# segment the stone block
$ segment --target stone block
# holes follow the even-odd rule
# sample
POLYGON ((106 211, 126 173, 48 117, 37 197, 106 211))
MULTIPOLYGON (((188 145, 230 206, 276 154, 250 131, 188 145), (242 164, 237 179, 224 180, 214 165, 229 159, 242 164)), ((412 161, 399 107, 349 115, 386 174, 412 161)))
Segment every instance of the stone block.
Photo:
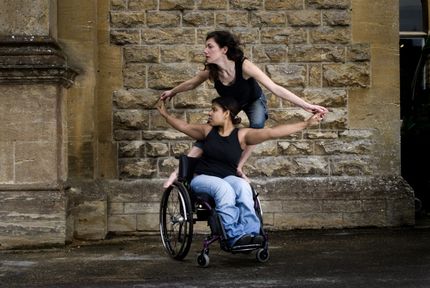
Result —
POLYGON ((113 10, 123 10, 127 9, 127 0, 110 0, 110 8, 113 10))
POLYGON ((340 154, 369 154, 373 151, 374 141, 367 139, 365 140, 346 141, 338 140, 331 140, 317 141, 315 144, 315 149, 317 154, 327 154, 331 155, 340 154))
POLYGON ((274 226, 278 229, 290 229, 294 228, 305 229, 315 229, 328 228, 343 227, 343 217, 342 213, 281 213, 283 214, 277 213, 274 216, 274 226))
POLYGON ((358 43, 356 44, 352 44, 347 46, 347 56, 346 60, 351 62, 358 61, 369 61, 371 58, 370 45, 365 43, 358 43))
POLYGON ((151 45, 158 44, 169 45, 167 44, 175 45, 178 43, 182 43, 195 44, 195 34, 193 28, 145 28, 141 30, 142 42, 143 45, 151 45))
POLYGON ((318 44, 314 45, 290 45, 288 52, 288 57, 290 61, 295 62, 343 62, 345 59, 345 48, 341 46, 336 45, 322 44, 318 44))
POLYGON ((189 46, 183 45, 177 45, 173 46, 162 46, 160 50, 161 58, 161 62, 166 63, 170 63, 183 62, 188 61, 189 57, 189 46))
POLYGON ((276 156, 277 154, 277 141, 267 141, 257 145, 253 151, 252 155, 257 156, 255 155, 262 156, 276 156))
POLYGON ((228 7, 229 0, 198 0, 196 4, 198 9, 207 10, 226 10, 228 7))
POLYGON ((285 46, 275 45, 258 45, 252 47, 253 62, 258 63, 268 63, 266 62, 275 63, 283 62, 286 60, 287 56, 287 50, 285 46))
POLYGON ((135 131, 125 130, 115 129, 114 132, 114 140, 118 141, 135 140, 141 140, 142 138, 142 131, 135 131))
POLYGON ((244 11, 234 11, 230 12, 226 12, 218 13, 217 11, 215 18, 215 22, 217 26, 228 27, 247 27, 248 25, 248 13, 244 11))
POLYGON ((144 156, 145 152, 144 141, 123 141, 125 142, 120 142, 118 148, 118 156, 121 158, 137 157, 141 157, 144 156), (143 149, 143 154, 142 152, 143 149))
POLYGON ((149 112, 144 110, 130 109, 125 110, 121 110, 115 111, 113 116, 114 118, 114 130, 125 129, 138 130, 145 129, 149 129, 149 112))
POLYGON ((157 157, 168 156, 169 154, 169 145, 165 143, 159 142, 148 142, 145 144, 146 148, 146 156, 151 157, 157 157))
POLYGON ((107 233, 107 203, 106 199, 101 201, 84 201, 80 203, 76 203, 73 208, 74 220, 75 223, 74 228, 74 238, 79 239, 91 240, 95 240, 104 239, 107 233))
POLYGON ((331 175, 336 176, 358 176, 371 175, 375 172, 376 168, 370 156, 358 155, 349 155, 345 156, 341 155, 342 156, 332 156, 330 159, 330 167, 331 175))
POLYGON ((215 25, 215 17, 213 12, 205 11, 185 11, 182 18, 183 24, 184 26, 199 27, 211 27, 215 25))
POLYGON ((351 0, 309 0, 308 2, 308 6, 320 9, 345 9, 349 8, 351 4, 351 0))
POLYGON ((279 64, 277 65, 267 65, 266 67, 267 73, 272 80, 278 84, 282 86, 293 87, 301 86, 301 87, 305 86, 307 73, 306 65, 294 64, 279 64))
POLYGON ((178 167, 179 162, 176 158, 172 157, 168 157, 163 159, 159 159, 158 163, 159 175, 161 177, 169 177, 172 172, 178 167))
POLYGON ((329 200, 323 200, 322 203, 322 211, 325 212, 331 213, 335 212, 356 213, 360 212, 363 210, 362 206, 362 202, 359 200, 331 200, 327 199, 329 200))
POLYGON ((128 158, 119 159, 119 170, 121 178, 151 178, 156 176, 157 172, 157 167, 155 159, 140 158, 134 159, 128 158))
POLYGON ((323 85, 326 87, 360 87, 365 88, 370 86, 370 67, 369 63, 347 63, 343 64, 323 64, 323 85))
POLYGON ((287 45, 292 44, 307 43, 307 33, 305 29, 301 28, 265 28, 263 27, 260 32, 261 36, 261 43, 266 44, 282 44, 287 45))
POLYGON ((189 142, 184 142, 182 141, 178 142, 174 141, 176 142, 171 142, 170 147, 171 145, 171 155, 176 156, 178 156, 182 154, 187 154, 188 152, 191 148, 192 144, 189 142))
POLYGON ((122 89, 114 91, 113 98, 113 102, 117 108, 124 109, 151 109, 155 107, 159 99, 160 95, 160 91, 151 89, 122 89))
POLYGON ((346 107, 347 101, 347 89, 331 88, 305 88, 301 94, 304 99, 310 103, 312 103, 327 107, 346 107))
POLYGON ((124 203, 124 214, 135 214, 154 213, 159 213, 159 202, 140 202, 138 203, 124 203))
POLYGON ((143 12, 128 12, 130 11, 125 12, 121 11, 122 12, 110 12, 110 15, 111 27, 116 28, 129 28, 144 27, 145 25, 146 19, 145 15, 147 15, 143 12))
POLYGON ((15 179, 14 178, 14 144, 15 143, 11 142, 0 141, 0 183, 4 183, 5 184, 9 183, 13 183, 15 179))
POLYGON ((322 64, 308 64, 309 76, 308 87, 322 87, 322 64))
POLYGON ((122 202, 110 202, 112 203, 107 203, 109 204, 108 211, 108 216, 113 215, 120 214, 124 214, 124 203, 122 202))
POLYGON ((262 9, 263 7, 263 2, 258 0, 231 0, 230 3, 230 8, 232 9, 236 9, 255 10, 262 9))
POLYGON ((187 10, 185 9, 192 10, 194 7, 194 1, 192 0, 164 0, 159 2, 159 9, 162 10, 187 10))
POLYGON ((309 155, 313 153, 314 149, 314 144, 310 142, 300 141, 279 141, 278 144, 279 155, 309 155))
POLYGON ((286 23, 286 13, 281 11, 265 11, 260 10, 256 11, 253 11, 251 15, 251 25, 254 27, 278 27, 276 26, 284 27, 286 23))
POLYGON ((147 66, 144 64, 130 63, 125 66, 123 73, 124 80, 124 87, 127 88, 147 88, 146 85, 146 74, 147 66))
POLYGON ((282 201, 282 209, 283 213, 317 213, 322 212, 322 205, 323 207, 322 201, 317 201, 313 199, 304 199, 300 200, 288 200, 282 201))
POLYGON ((136 44, 140 44, 140 31, 135 30, 117 29, 113 30, 113 28, 110 32, 110 40, 112 44, 123 46, 122 45, 136 44))
POLYGON ((351 25, 351 14, 349 11, 345 10, 330 10, 328 11, 323 11, 322 14, 323 23, 326 25, 333 26, 347 26, 351 25))
POLYGON ((128 0, 128 6, 129 10, 153 10, 157 9, 158 3, 158 1, 156 0, 128 0))
MULTIPOLYGON (((65 215, 66 205, 66 199, 64 195, 64 191, 58 190, 48 190, 30 191, 20 190, 16 185, 14 191, 6 191, 0 187, 0 249, 8 249, 20 247, 55 245, 64 245, 66 238, 66 219, 65 215)), ((25 190, 25 187, 20 188, 25 190)))
POLYGON ((149 67, 148 72, 148 84, 149 88, 156 89, 167 89, 172 88, 181 83, 195 76, 199 70, 196 66, 190 64, 180 63, 174 64, 154 64, 149 67))
POLYGON ((57 181, 59 176, 57 173, 58 171, 57 155, 53 152, 57 151, 57 142, 41 142, 19 142, 15 144, 15 164, 14 171, 15 183, 53 183, 57 181))
POLYGON ((304 7, 304 2, 301 0, 278 0, 274 1, 266 1, 265 4, 265 9, 268 10, 292 10, 296 9, 296 10, 305 8, 304 7))
POLYGON ((320 11, 308 10, 301 10, 297 11, 292 11, 287 14, 288 23, 292 26, 305 26, 309 27, 322 25, 321 24, 321 13, 320 11))
POLYGON ((157 213, 146 213, 137 215, 137 230, 140 231, 155 231, 159 230, 159 214, 157 210, 157 213))
POLYGON ((148 11, 147 14, 147 26, 150 27, 178 27, 180 24, 181 18, 179 12, 152 11, 148 11))
POLYGON ((215 90, 216 89, 197 89, 183 93, 177 97, 174 98, 174 108, 187 109, 206 108, 208 112, 211 105, 211 100, 219 96, 215 90))
POLYGON ((351 40, 351 36, 350 29, 338 26, 334 27, 327 26, 323 26, 310 31, 310 42, 314 44, 322 43, 331 44, 338 44, 336 45, 345 44, 349 44, 351 40))
POLYGON ((113 215, 108 218, 108 231, 111 232, 129 232, 136 231, 137 226, 137 222, 136 215, 113 215))
POLYGON ((123 51, 124 51, 124 57, 126 64, 135 62, 152 63, 159 63, 160 61, 160 52, 158 48, 153 46, 148 45, 146 46, 141 46, 125 47, 123 51))

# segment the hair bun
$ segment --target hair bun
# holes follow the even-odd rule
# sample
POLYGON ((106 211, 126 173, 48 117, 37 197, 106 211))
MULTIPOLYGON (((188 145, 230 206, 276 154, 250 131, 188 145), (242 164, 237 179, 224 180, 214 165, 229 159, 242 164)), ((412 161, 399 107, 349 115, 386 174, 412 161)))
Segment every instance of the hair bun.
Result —
POLYGON ((233 120, 233 124, 235 124, 236 125, 241 123, 241 117, 237 116, 235 116, 235 118, 233 120))

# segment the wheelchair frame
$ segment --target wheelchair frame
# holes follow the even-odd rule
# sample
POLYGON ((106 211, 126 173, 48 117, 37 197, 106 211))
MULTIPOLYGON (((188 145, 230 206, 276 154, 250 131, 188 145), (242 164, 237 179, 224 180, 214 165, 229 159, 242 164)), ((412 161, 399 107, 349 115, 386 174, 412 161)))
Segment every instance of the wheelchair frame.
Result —
POLYGON ((181 260, 186 257, 191 247, 193 231, 193 225, 198 221, 207 221, 211 229, 211 233, 203 242, 203 248, 197 257, 197 263, 202 267, 207 267, 209 264, 209 246, 219 240, 221 249, 227 252, 236 253, 249 253, 254 250, 257 250, 256 255, 257 262, 265 262, 269 260, 268 241, 268 235, 263 229, 262 212, 258 195, 252 187, 254 202, 254 207, 261 224, 261 229, 260 233, 264 239, 263 243, 259 244, 250 244, 230 247, 227 242, 223 226, 220 221, 219 216, 216 212, 214 206, 213 199, 209 197, 197 196, 193 194, 189 185, 193 176, 193 172, 197 159, 182 154, 179 158, 179 167, 178 180, 176 181, 164 191, 160 205, 160 232, 163 245, 169 256, 176 260, 181 260))

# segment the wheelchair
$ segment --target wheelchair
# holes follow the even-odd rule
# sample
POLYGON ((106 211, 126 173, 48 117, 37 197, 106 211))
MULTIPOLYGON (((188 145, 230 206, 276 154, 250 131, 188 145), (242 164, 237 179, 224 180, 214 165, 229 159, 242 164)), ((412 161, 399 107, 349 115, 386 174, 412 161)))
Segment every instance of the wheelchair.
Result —
POLYGON ((233 254, 240 253, 248 254, 256 250, 256 257, 257 261, 262 263, 267 262, 269 258, 268 241, 268 235, 263 229, 262 211, 258 195, 253 188, 254 207, 257 215, 261 223, 260 233, 263 237, 263 242, 230 247, 227 243, 227 238, 219 217, 215 209, 215 204, 213 198, 208 195, 194 195, 190 186, 194 168, 198 158, 192 158, 182 154, 179 158, 179 168, 178 179, 169 187, 164 191, 160 205, 160 232, 163 245, 168 255, 175 260, 183 260, 187 255, 191 246, 193 235, 193 225, 198 221, 207 221, 211 231, 210 235, 203 241, 203 247, 197 258, 198 265, 206 268, 209 264, 209 246, 214 242, 218 241, 222 250, 233 254))

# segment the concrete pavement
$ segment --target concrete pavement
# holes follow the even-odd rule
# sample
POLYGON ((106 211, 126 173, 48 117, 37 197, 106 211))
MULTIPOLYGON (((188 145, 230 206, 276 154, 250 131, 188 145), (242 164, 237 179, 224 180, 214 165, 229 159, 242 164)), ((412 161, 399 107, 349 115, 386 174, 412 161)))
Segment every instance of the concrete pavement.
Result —
POLYGON ((59 248, 24 250, 0 251, 0 287, 56 287, 60 288, 73 287, 103 287, 107 288, 130 287, 140 288, 149 287, 376 287, 430 287, 430 227, 418 228, 317 230, 270 232, 270 260, 266 263, 257 263, 254 253, 247 255, 239 254, 233 255, 220 250, 215 244, 211 246, 209 268, 201 268, 196 265, 196 254, 201 248, 202 236, 198 235, 194 237, 190 252, 184 261, 180 262, 170 259, 164 252, 158 235, 143 236, 139 239, 133 238, 117 238, 96 243, 80 243, 59 248))

